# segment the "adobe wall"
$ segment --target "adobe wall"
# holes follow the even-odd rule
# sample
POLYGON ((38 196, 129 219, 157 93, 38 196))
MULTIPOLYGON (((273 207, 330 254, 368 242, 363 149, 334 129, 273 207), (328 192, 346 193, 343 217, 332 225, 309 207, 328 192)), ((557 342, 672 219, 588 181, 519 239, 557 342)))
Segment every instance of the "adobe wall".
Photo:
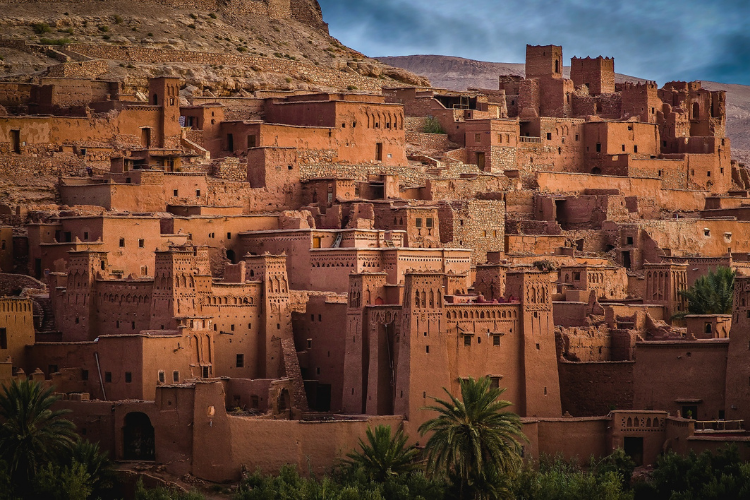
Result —
MULTIPOLYGON (((310 421, 264 420, 241 417, 227 416, 227 428, 231 436, 231 467, 224 473, 231 478, 238 478, 243 465, 249 470, 259 469, 266 474, 276 474, 283 465, 290 464, 296 465, 298 470, 322 473, 326 471, 358 446, 358 440, 363 437, 368 426, 386 425, 395 430, 403 419, 397 416, 371 416, 364 420, 310 421)), ((201 472, 194 469, 194 474, 201 478, 201 472)))
POLYGON ((705 204, 705 193, 697 191, 662 190, 662 181, 654 179, 632 178, 569 173, 547 172, 537 172, 536 178, 540 191, 545 192, 574 194, 583 192, 588 189, 618 189, 623 196, 630 196, 649 197, 656 200, 658 204, 666 210, 673 211, 699 211, 705 204))
POLYGON ((482 263, 486 261, 487 252, 503 251, 504 245, 504 236, 505 224, 504 220, 505 206, 504 202, 492 200, 471 200, 462 202, 444 202, 439 205, 439 219, 441 240, 448 246, 472 249, 472 263, 482 263))
POLYGON ((342 410, 342 401, 344 368, 342 362, 344 358, 346 329, 342 328, 331 328, 331 325, 344 325, 346 321, 346 299, 329 294, 315 294, 310 293, 303 311, 292 313, 292 319, 296 350, 299 355, 303 379, 317 382, 314 389, 308 392, 308 398, 311 408, 329 411, 338 412, 342 410), (327 385, 330 396, 329 409, 322 408, 325 388, 318 388, 319 385, 327 385), (322 400, 317 401, 319 394, 322 400))
POLYGON ((633 371, 634 389, 634 407, 667 411, 674 415, 685 406, 697 406, 697 414, 692 417, 698 420, 713 420, 719 418, 719 412, 725 410, 725 389, 727 370, 726 360, 729 344, 728 340, 718 339, 705 341, 639 342, 636 346, 636 360, 633 371))
POLYGON ((629 361, 572 362, 558 360, 558 372, 560 379, 561 402, 563 411, 578 417, 584 417, 608 414, 612 409, 623 409, 642 408, 634 402, 634 363, 629 361))
POLYGON ((610 453, 607 437, 607 429, 611 421, 608 417, 595 417, 593 418, 576 418, 538 419, 538 427, 536 439, 538 443, 538 456, 545 454, 549 456, 555 456, 561 453, 567 459, 576 459, 580 464, 585 464, 591 456, 598 457, 604 457, 610 453))

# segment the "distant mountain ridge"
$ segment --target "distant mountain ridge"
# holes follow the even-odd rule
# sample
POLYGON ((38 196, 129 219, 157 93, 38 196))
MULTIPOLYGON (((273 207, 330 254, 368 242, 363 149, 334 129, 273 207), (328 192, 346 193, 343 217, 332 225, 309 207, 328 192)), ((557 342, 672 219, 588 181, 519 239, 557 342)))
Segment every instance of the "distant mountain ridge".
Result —
MULTIPOLYGON (((376 57, 382 63, 401 68, 429 79, 434 87, 455 90, 464 90, 472 88, 498 89, 498 76, 502 74, 524 75, 524 63, 503 63, 479 61, 450 56, 430 55, 413 55, 394 57, 376 57)), ((750 86, 712 82, 703 82, 703 86, 710 90, 725 90, 727 94, 727 134, 732 143, 733 158, 750 163, 750 86)), ((642 82, 647 80, 627 75, 616 74, 616 82, 642 82)), ((564 67, 564 75, 569 77, 569 67, 564 67)))

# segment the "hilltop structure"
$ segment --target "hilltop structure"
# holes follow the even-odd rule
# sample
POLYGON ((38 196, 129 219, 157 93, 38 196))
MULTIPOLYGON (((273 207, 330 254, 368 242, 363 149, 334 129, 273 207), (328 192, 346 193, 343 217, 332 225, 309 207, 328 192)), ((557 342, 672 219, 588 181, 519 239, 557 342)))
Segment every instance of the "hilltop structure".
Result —
POLYGON ((218 98, 195 94, 187 103, 178 78, 152 78, 147 96, 127 95, 119 82, 46 77, 31 85, 0 81, 0 165, 18 171, 57 173, 57 204, 2 204, 0 236, 0 381, 30 377, 55 386, 81 434, 98 441, 117 459, 155 461, 171 472, 216 481, 237 479, 243 466, 273 471, 286 462, 324 469, 352 448, 369 424, 403 425, 413 438, 430 413, 422 408, 445 387, 455 393, 462 377, 490 377, 524 419, 528 457, 553 452, 586 459, 622 446, 638 463, 651 463, 663 449, 702 450, 748 439, 743 427, 750 417, 745 329, 750 261, 749 174, 744 165, 731 160, 731 144, 725 136, 726 94, 702 89, 699 81, 615 85, 613 58, 572 59, 571 79, 563 79, 561 46, 527 46, 526 77, 499 76, 499 89, 454 92, 424 87, 384 87, 381 92, 281 92, 218 98), (726 265, 738 271, 733 314, 673 316, 687 307, 681 293, 710 269, 726 265), (444 133, 425 133, 426 122, 440 126, 444 133))

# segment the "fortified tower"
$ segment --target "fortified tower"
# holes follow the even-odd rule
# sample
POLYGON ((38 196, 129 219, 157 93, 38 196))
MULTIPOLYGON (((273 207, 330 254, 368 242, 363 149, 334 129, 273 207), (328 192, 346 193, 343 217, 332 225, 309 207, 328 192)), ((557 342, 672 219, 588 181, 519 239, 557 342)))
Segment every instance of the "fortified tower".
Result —
POLYGON ((687 264, 663 263, 659 264, 644 264, 644 269, 646 272, 646 300, 652 303, 659 304, 665 306, 667 317, 670 317, 679 312, 687 310, 685 300, 679 293, 687 289, 687 264))
POLYGON ((70 252, 66 289, 61 293, 56 295, 55 305, 57 324, 62 333, 64 341, 82 341, 91 340, 99 332, 92 332, 92 325, 96 325, 96 305, 94 297, 94 286, 97 275, 106 273, 107 267, 107 253, 87 250, 70 252))
POLYGON ((442 387, 451 387, 446 339, 443 301, 443 289, 444 275, 439 273, 407 273, 404 277, 405 286, 400 331, 403 332, 396 348, 400 354, 396 366, 396 385, 394 409, 395 414, 405 415, 407 419, 418 422, 428 419, 430 412, 419 409, 431 402, 427 397, 441 397, 444 393, 442 387))
POLYGON ((537 46, 527 45, 526 50, 525 75, 526 79, 539 78, 562 78, 563 65, 562 62, 563 54, 562 47, 554 45, 537 46))
POLYGON ((551 283, 554 278, 553 273, 522 270, 507 272, 506 294, 521 300, 521 323, 523 338, 521 345, 524 380, 523 400, 516 403, 521 410, 519 414, 530 417, 537 416, 555 417, 561 415, 561 404, 553 317, 552 316, 551 283))
POLYGON ((281 346, 284 340, 293 340, 291 314, 289 300, 289 287, 286 269, 286 255, 275 255, 265 254, 258 256, 249 256, 245 258, 247 271, 254 279, 263 283, 260 315, 262 319, 258 339, 258 377, 263 378, 269 378, 278 377, 285 373, 284 366, 284 358, 281 346))
POLYGON ((150 328, 155 330, 164 329, 175 329, 178 325, 176 318, 183 318, 202 314, 202 307, 203 301, 210 291, 212 277, 209 270, 208 249, 191 245, 173 246, 165 251, 155 251, 155 262, 154 283, 152 295, 150 328))
POLYGON ((159 77, 149 80, 149 104, 160 107, 160 130, 153 131, 147 128, 142 128, 141 145, 145 148, 179 148, 181 129, 179 120, 180 114, 180 101, 179 97, 180 85, 180 79, 172 77, 159 77))
POLYGON ((585 58, 579 58, 575 57, 571 58, 571 70, 570 75, 576 87, 587 85, 590 95, 610 94, 615 92, 614 58, 604 58, 600 56, 596 58, 587 57, 585 58))

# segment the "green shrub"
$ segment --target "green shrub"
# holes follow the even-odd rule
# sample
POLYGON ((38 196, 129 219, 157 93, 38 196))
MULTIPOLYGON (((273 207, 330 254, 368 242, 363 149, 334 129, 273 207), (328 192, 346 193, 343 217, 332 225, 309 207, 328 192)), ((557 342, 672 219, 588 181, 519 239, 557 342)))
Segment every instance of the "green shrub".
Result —
POLYGON ((109 26, 105 25, 100 25, 99 27, 98 25, 98 30, 105 33, 109 31, 109 26))
POLYGON ((432 116, 428 116, 425 121, 425 124, 423 128, 423 133, 436 134, 445 134, 446 132, 442 127, 440 123, 436 118, 432 116))
POLYGON ((36 34, 41 34, 48 33, 52 31, 52 28, 45 22, 42 22, 38 23, 34 23, 31 25, 33 30, 36 34))
POLYGON ((85 466, 74 461, 71 465, 61 466, 49 463, 35 476, 35 489, 40 498, 55 500, 87 500, 92 493, 93 489, 90 476, 87 472, 85 466))
POLYGON ((236 47, 236 50, 240 52, 246 52, 247 50, 247 48, 243 46, 240 46, 236 47))
POLYGON ((190 18, 194 20, 197 20, 198 18, 198 16, 193 13, 189 14, 190 18))
POLYGON ((209 17, 212 19, 217 19, 217 15, 215 13, 211 12, 210 14, 209 12, 209 17))
POLYGON ((194 491, 188 492, 184 492, 174 489, 170 489, 161 487, 152 489, 147 489, 145 488, 141 479, 139 479, 136 485, 135 500, 205 500, 204 496, 198 492, 194 491))
POLYGON ((124 20, 122 16, 116 14, 113 18, 116 25, 117 24, 121 24, 124 20))
POLYGON ((347 90, 351 91, 356 90, 358 90, 358 87, 354 85, 348 85, 347 88, 347 90))
POLYGON ((192 23, 190 24, 188 24, 188 28, 195 29, 196 29, 196 25, 192 23))

